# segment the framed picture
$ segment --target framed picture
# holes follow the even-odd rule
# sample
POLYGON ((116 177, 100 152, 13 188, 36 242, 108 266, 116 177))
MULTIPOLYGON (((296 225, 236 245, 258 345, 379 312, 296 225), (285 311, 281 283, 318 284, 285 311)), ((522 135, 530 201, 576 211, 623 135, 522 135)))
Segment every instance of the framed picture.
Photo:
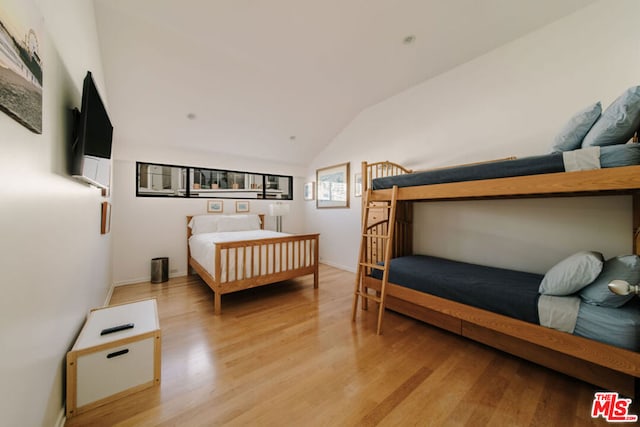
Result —
POLYGON ((349 208, 349 162, 319 169, 316 172, 316 208, 349 208))
POLYGON ((304 184, 304 200, 314 200, 315 197, 314 190, 315 189, 314 182, 309 182, 304 184))
POLYGON ((104 201, 101 205, 101 234, 106 234, 110 232, 110 225, 111 207, 111 203, 104 201))
POLYGON ((223 200, 215 199, 213 200, 208 200, 207 203, 207 212, 212 213, 222 213, 223 211, 223 200))
POLYGON ((249 212, 249 201, 236 201, 236 213, 249 212))
POLYGON ((36 9, 31 3, 17 0, 6 0, 0 9, 0 40, 2 40, 0 52, 0 110, 36 134, 42 134, 43 65, 41 61, 42 56, 39 46, 39 27, 40 18, 36 9))
POLYGON ((362 195, 362 174, 357 172, 354 176, 354 197, 361 197, 362 195))

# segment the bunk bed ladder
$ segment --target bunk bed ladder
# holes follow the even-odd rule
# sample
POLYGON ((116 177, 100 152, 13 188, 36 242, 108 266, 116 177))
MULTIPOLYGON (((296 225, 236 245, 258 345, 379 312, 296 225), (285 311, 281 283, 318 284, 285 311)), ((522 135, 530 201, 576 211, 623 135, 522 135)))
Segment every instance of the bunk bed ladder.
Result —
POLYGON ((362 297, 362 308, 366 311, 368 299, 378 303, 377 334, 381 335, 383 317, 385 308, 386 288, 388 280, 389 268, 393 246, 393 237, 396 212, 398 187, 393 186, 391 199, 382 206, 378 204, 374 206, 370 203, 371 189, 368 189, 364 195, 362 214, 362 236, 360 244, 359 259, 357 269, 352 314, 352 321, 356 320, 358 301, 362 297), (370 227, 368 223, 369 213, 372 208, 387 210, 386 220, 387 224, 386 233, 381 234, 379 227, 370 227), (375 294, 370 294, 365 286, 365 277, 371 269, 383 270, 381 289, 375 294), (376 263, 368 249, 368 243, 374 239, 384 242, 383 265, 376 263))

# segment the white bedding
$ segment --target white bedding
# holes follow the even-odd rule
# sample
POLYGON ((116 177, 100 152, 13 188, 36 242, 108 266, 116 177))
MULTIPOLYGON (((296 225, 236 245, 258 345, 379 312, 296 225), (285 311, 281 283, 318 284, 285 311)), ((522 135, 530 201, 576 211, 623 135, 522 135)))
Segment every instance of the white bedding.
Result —
POLYGON ((600 147, 597 146, 581 149, 563 152, 563 161, 566 172, 599 169, 601 168, 600 155, 600 147))
POLYGON ((538 309, 540 325, 573 334, 576 325, 581 299, 576 296, 561 296, 541 295, 538 302, 538 309))
MULTIPOLYGON (((279 246, 274 250, 274 245, 263 245, 250 252, 238 251, 238 270, 242 272, 244 265, 244 273, 237 277, 235 269, 235 263, 236 254, 234 250, 229 254, 224 249, 221 255, 222 270, 220 282, 226 282, 251 277, 251 266, 253 262, 253 270, 256 276, 259 271, 270 273, 280 272, 280 255, 281 251, 279 246), (226 271, 226 259, 229 255, 229 271, 226 271), (275 263, 266 261, 275 256, 275 263), (245 255, 249 261, 245 263, 245 255)), ((191 256, 215 278, 215 270, 214 266, 215 256, 215 244, 227 242, 273 238, 290 236, 290 234, 266 230, 252 230, 248 231, 217 232, 197 234, 190 237, 189 244, 191 256)), ((300 259, 289 259, 282 271, 299 267, 300 259)), ((311 265, 311 250, 306 243, 305 248, 305 266, 311 265)), ((288 242, 288 253, 293 253, 293 242, 288 242)))

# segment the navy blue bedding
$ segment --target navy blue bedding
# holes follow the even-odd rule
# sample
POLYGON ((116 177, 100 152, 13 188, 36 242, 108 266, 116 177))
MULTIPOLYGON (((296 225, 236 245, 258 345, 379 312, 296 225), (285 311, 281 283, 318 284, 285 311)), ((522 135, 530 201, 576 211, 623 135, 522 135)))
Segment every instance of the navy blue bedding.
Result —
MULTIPOLYGON (((512 160, 506 160, 455 167, 424 171, 401 175, 373 179, 372 189, 377 190, 391 188, 395 185, 403 187, 489 179, 562 172, 566 171, 562 152, 543 155, 526 157, 512 160)), ((640 164, 640 144, 621 144, 610 146, 600 147, 600 167, 606 168, 635 165, 640 164)))
MULTIPOLYGON (((431 256, 411 255, 392 259, 388 282, 401 286, 532 323, 539 324, 538 307, 538 291, 542 275, 465 263, 431 256)), ((574 333, 576 335, 635 351, 640 351, 640 300, 635 299, 619 308, 610 308, 592 305, 581 302, 574 333)), ((373 270, 372 276, 381 280, 382 270, 373 270)))
POLYGON ((506 160, 456 167, 439 169, 379 178, 373 180, 372 188, 375 190, 391 188, 395 185, 399 187, 405 187, 453 182, 500 178, 528 175, 552 173, 565 171, 562 153, 555 153, 547 155, 534 156, 511 160, 506 160))
MULTIPOLYGON (((538 289, 543 276, 536 274, 472 264, 424 255, 411 255, 392 259, 389 274, 389 282, 423 292, 532 323, 539 324, 538 307, 538 289)), ((382 270, 373 270, 372 276, 382 279, 382 270)))

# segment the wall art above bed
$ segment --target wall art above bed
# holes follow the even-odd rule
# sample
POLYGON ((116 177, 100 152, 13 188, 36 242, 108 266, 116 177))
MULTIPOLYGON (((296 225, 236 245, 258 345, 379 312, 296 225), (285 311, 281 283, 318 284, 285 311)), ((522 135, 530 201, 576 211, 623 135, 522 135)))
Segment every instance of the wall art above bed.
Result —
POLYGON ((213 199, 215 200, 208 200, 207 203, 207 212, 212 213, 222 213, 223 211, 223 200, 213 199))
POLYGON ((236 201, 236 205, 235 209, 237 213, 245 213, 250 211, 250 206, 249 201, 236 201))

